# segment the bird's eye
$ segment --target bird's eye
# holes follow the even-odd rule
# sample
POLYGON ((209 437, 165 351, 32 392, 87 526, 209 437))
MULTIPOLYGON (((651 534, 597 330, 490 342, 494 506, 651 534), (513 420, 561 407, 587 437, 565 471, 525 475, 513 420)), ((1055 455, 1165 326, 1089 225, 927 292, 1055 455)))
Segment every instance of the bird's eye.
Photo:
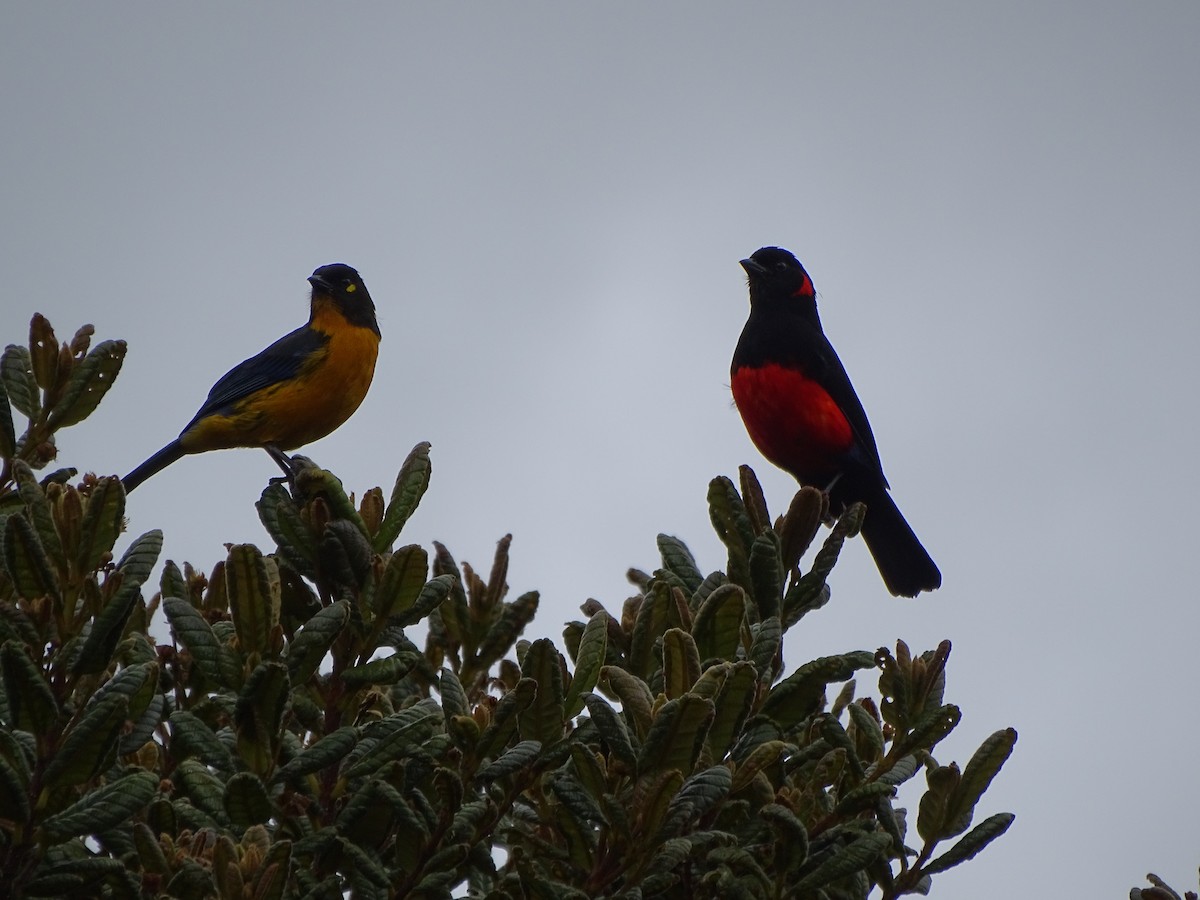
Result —
POLYGON ((352 282, 347 284, 345 288, 346 293, 352 293, 356 291, 356 285, 352 282))
POLYGON ((786 272, 789 268, 786 261, 779 261, 776 265, 776 269, 781 272, 786 272))

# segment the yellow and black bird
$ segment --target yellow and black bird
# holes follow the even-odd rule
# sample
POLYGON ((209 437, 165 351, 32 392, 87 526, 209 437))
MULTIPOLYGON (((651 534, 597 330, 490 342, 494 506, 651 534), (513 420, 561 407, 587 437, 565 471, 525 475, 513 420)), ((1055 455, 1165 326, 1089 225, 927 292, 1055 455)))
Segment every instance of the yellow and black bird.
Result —
POLYGON ((262 447, 290 475, 290 460, 283 451, 292 450, 326 436, 348 419, 364 399, 372 380, 381 337, 372 300, 357 270, 340 262, 317 268, 308 280, 312 287, 310 321, 231 370, 213 386, 204 404, 178 437, 122 479, 127 493, 184 455, 237 447, 262 447))

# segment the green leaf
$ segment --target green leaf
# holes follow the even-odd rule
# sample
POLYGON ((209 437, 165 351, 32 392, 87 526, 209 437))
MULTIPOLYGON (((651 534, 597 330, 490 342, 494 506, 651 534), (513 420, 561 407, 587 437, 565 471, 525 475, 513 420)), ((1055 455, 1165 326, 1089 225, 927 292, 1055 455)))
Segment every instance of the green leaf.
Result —
POLYGON ((121 577, 120 586, 95 618, 82 649, 72 665, 72 671, 77 674, 96 674, 112 665, 112 657, 120 641, 131 614, 140 597, 140 589, 143 582, 149 575, 161 549, 163 536, 161 531, 153 530, 139 537, 124 554, 118 565, 118 572, 121 577))
POLYGON ((758 612, 756 618, 765 618, 780 615, 786 577, 786 572, 782 561, 780 539, 773 530, 767 529, 758 535, 751 546, 749 564, 754 602, 758 612))
POLYGON ((881 725, 871 714, 868 710, 858 703, 850 703, 846 709, 853 725, 857 755, 866 762, 871 763, 879 759, 883 754, 884 737, 881 725))
POLYGON ((733 665, 732 672, 724 681, 717 695, 714 699, 716 714, 708 734, 706 744, 713 759, 723 759, 732 748, 734 741, 741 732, 757 695, 758 681, 754 665, 741 661, 733 665))
POLYGON ((154 529, 143 534, 133 541, 117 563, 117 568, 125 579, 143 583, 148 579, 161 551, 163 542, 162 530, 154 529))
POLYGON ((610 753, 623 764, 630 773, 637 773, 637 755, 633 747, 629 732, 624 719, 600 696, 590 693, 583 696, 590 717, 610 753))
POLYGON ((354 687, 371 684, 389 685, 397 683, 421 661, 421 655, 408 650, 400 650, 387 657, 370 661, 341 671, 341 679, 346 685, 354 687))
POLYGON ((237 685, 237 674, 232 656, 223 646, 202 614, 187 601, 176 597, 165 597, 161 603, 177 642, 185 647, 204 676, 214 686, 231 688, 237 685))
POLYGON ((103 562, 106 554, 110 554, 123 526, 125 503, 125 491, 119 480, 110 476, 98 479, 87 498, 81 524, 76 564, 78 573, 94 572, 103 562))
POLYGON ((305 684, 317 671, 322 661, 350 619, 351 607, 347 601, 339 600, 316 613, 295 636, 287 648, 286 659, 290 680, 297 685, 305 684))
POLYGON ((729 795, 732 785, 732 772, 724 764, 701 770, 685 780, 679 791, 671 801, 663 825, 663 832, 668 835, 678 835, 720 803, 729 795))
POLYGON ((39 483, 31 467, 25 461, 17 459, 12 461, 12 473, 28 515, 40 542, 58 573, 67 572, 67 561, 44 488, 39 483))
POLYGON ((987 845, 1007 831, 1016 817, 1010 813, 1002 813, 991 816, 975 827, 946 852, 922 867, 922 871, 928 876, 948 869, 972 858, 984 849, 987 845))
POLYGON ((720 659, 735 660, 741 637, 741 628, 745 612, 746 596, 742 588, 735 584, 726 584, 715 589, 701 605, 695 616, 691 630, 702 660, 720 659))
POLYGON ((594 690, 607 654, 607 639, 610 620, 607 613, 602 610, 592 615, 584 628, 575 660, 576 668, 565 697, 564 710, 567 718, 573 718, 581 712, 584 706, 584 695, 594 690))
POLYGON ((859 532, 866 508, 859 502, 848 507, 834 525, 829 535, 816 555, 811 568, 797 583, 794 591, 790 591, 785 603, 784 625, 793 624, 815 604, 823 606, 820 596, 826 586, 825 582, 835 565, 845 541, 859 532))
POLYGON ((765 805, 759 812, 759 817, 768 823, 776 834, 776 851, 782 863, 780 867, 781 873, 789 883, 795 880, 795 876, 809 859, 809 836, 801 820, 788 808, 780 804, 771 803, 765 805))
POLYGON ((431 446, 427 441, 416 445, 405 460, 396 479, 383 520, 374 539, 374 547, 377 552, 383 552, 392 545, 406 523, 416 509, 430 483, 431 465, 429 454, 431 446))
POLYGON ((860 783, 865 776, 865 769, 862 762, 857 755, 856 748, 838 718, 840 713, 835 702, 833 710, 818 717, 813 723, 819 730, 820 735, 834 750, 841 750, 844 755, 845 766, 849 771, 842 781, 842 790, 844 791, 860 783))
POLYGON ((948 839, 962 833, 970 825, 976 804, 995 776, 1012 753, 1017 737, 1016 729, 1008 728, 994 733, 982 743, 963 770, 960 782, 950 799, 947 808, 945 824, 937 835, 939 839, 948 839))
POLYGON ((580 782, 566 772, 559 772, 551 776, 548 781, 554 796, 574 820, 572 834, 578 836, 577 843, 587 843, 587 850, 594 853, 595 845, 593 823, 605 823, 605 816, 596 801, 580 782))
POLYGON ((715 715, 714 705, 711 701, 693 694, 685 694, 677 700, 670 700, 658 709, 639 755, 639 772, 670 769, 676 770, 685 776, 689 775, 694 768, 709 727, 715 715))
MULTIPOLYGON (((58 861, 37 867, 37 875, 23 885, 23 896, 47 898, 76 897, 120 897, 129 900, 139 897, 141 885, 122 860, 109 857, 87 856, 76 858, 67 857, 63 854, 55 854, 58 861)), ((168 896, 182 900, 191 900, 171 891, 168 896)))
POLYGON ((242 830, 250 826, 267 822, 273 815, 273 806, 267 795, 266 787, 258 776, 250 772, 238 772, 231 777, 226 785, 224 795, 224 806, 229 819, 235 828, 242 830))
POLYGON ((714 663, 700 673, 693 683, 690 692, 715 702, 730 675, 734 670, 734 663, 726 661, 714 663))
POLYGON ((14 457, 16 448, 16 433, 8 393, 3 380, 0 378, 0 459, 9 460, 14 457))
POLYGON ((193 755, 208 766, 228 772, 235 768, 232 756, 226 746, 202 719, 187 710, 175 710, 168 718, 172 739, 170 746, 171 755, 178 761, 193 755))
POLYGON ((928 790, 921 797, 917 822, 918 834, 928 843, 936 843, 939 836, 946 827, 947 812, 951 797, 955 791, 961 778, 961 774, 956 763, 952 762, 949 766, 931 765, 927 768, 926 774, 928 790))
POLYGON ((920 764, 916 755, 908 755, 899 759, 890 769, 878 777, 879 781, 897 786, 911 779, 920 770, 920 764))
POLYGON ((53 392, 56 386, 59 367, 59 347, 57 338, 49 321, 41 313, 35 313, 30 322, 29 346, 35 381, 39 387, 48 393, 53 392))
POLYGON ((535 740, 548 747, 562 739, 564 724, 564 694, 562 672, 563 662, 560 654, 550 639, 539 639, 531 645, 525 656, 522 668, 522 677, 531 679, 537 684, 537 694, 532 703, 522 711, 519 717, 519 729, 522 740, 535 740))
POLYGON ((782 624, 778 617, 770 617, 765 619, 752 629, 753 637, 749 657, 759 675, 759 682, 765 686, 773 682, 781 663, 779 656, 782 640, 782 624))
POLYGON ((492 781, 515 774, 535 764, 541 755, 542 743, 535 740, 527 740, 518 743, 509 749, 478 773, 477 779, 482 782, 492 781))
POLYGON ((335 593, 348 591, 359 592, 368 581, 374 562, 374 551, 361 522, 337 519, 326 524, 318 544, 318 566, 322 583, 331 586, 335 593))
POLYGON ((576 741, 571 744, 570 755, 574 777, 593 800, 598 800, 608 794, 606 767, 601 765, 602 752, 576 741))
MULTIPOLYGON (((27 614, 14 604, 0 602, 0 643, 7 640, 13 640, 23 647, 35 647, 45 644, 37 628, 27 614)), ((4 528, 0 518, 0 534, 4 528)), ((0 564, 0 573, 3 573, 3 566, 0 564)))
POLYGON ((806 615, 825 606, 831 598, 830 588, 822 579, 810 578, 806 575, 793 583, 784 598, 782 623, 785 630, 792 627, 806 615))
POLYGON ((824 697, 826 687, 829 683, 847 681, 857 670, 874 667, 875 655, 865 651, 857 651, 837 656, 823 657, 805 664, 771 689, 760 711, 762 715, 773 720, 785 731, 817 711, 824 697))
POLYGON ((600 684, 620 700, 626 720, 630 722, 639 738, 643 737, 649 729, 652 721, 653 696, 645 682, 627 671, 614 666, 603 666, 600 675, 600 684))
POLYGON ((84 795, 81 799, 64 810, 48 818, 43 824, 43 830, 53 843, 59 843, 71 837, 98 834, 133 820, 154 799, 159 787, 159 777, 153 772, 139 769, 84 795))
POLYGON ((704 577, 698 568, 694 557, 686 545, 677 538, 664 534, 659 534, 657 538, 658 547, 665 568, 673 573, 683 581, 689 594, 694 593, 703 581, 704 577))
POLYGON ((8 704, 8 723, 11 727, 32 733, 37 736, 44 736, 57 721, 59 716, 58 705, 53 692, 40 668, 31 659, 25 646, 14 641, 6 641, 0 649, 0 669, 3 675, 4 694, 8 704))
POLYGON ((403 613, 414 605, 426 582, 428 570, 428 557, 426 551, 418 545, 406 545, 394 551, 388 559, 372 599, 375 614, 385 619, 394 614, 403 613))
POLYGON ((176 768, 172 780, 192 802, 196 808, 218 823, 227 823, 227 816, 224 806, 224 783, 201 763, 193 759, 182 760, 176 768))
POLYGON ((256 505, 260 520, 278 547, 280 554, 290 567, 306 578, 314 581, 317 577, 317 539, 288 490, 282 484, 274 483, 265 489, 256 505))
POLYGON ((739 482, 744 505, 754 534, 758 535, 771 526, 771 521, 763 491, 755 473, 749 465, 740 465, 739 470, 739 482))
POLYGON ((370 777, 377 774, 384 766, 413 752, 433 734, 439 732, 445 719, 435 701, 426 699, 409 708, 377 722, 367 729, 359 746, 363 752, 356 754, 343 773, 348 778, 370 777))
POLYGON ((278 750, 282 717, 289 698, 290 686, 286 667, 279 663, 262 663, 251 672, 238 696, 233 720, 237 731, 237 747, 239 755, 251 772, 265 776, 273 765, 278 750))
POLYGON ((442 668, 438 685, 442 701, 442 708, 448 720, 455 716, 466 716, 470 714, 470 705, 465 691, 458 677, 454 671, 448 668, 442 668))
POLYGON ((73 370, 69 381, 60 398, 50 412, 48 422, 51 429, 56 430, 76 424, 89 416, 99 404, 119 373, 128 347, 124 340, 107 340, 97 344, 73 370))
POLYGON ((827 502, 822 490, 809 486, 800 489, 793 498, 780 529, 781 557, 786 572, 797 570, 801 558, 810 546, 818 531, 826 511, 827 502))
POLYGON ((153 693, 145 707, 135 716, 131 713, 132 725, 123 731, 118 746, 118 753, 123 756, 135 753, 151 741, 162 722, 167 705, 165 695, 161 693, 153 693))
POLYGON ((279 625, 281 596, 278 566, 274 560, 263 556, 254 545, 243 544, 230 547, 225 571, 226 586, 231 616, 235 626, 240 649, 243 654, 265 654, 269 649, 271 634, 279 625))
POLYGON ((671 801, 678 792, 684 780, 684 775, 679 769, 672 767, 641 775, 635 784, 629 806, 637 815, 636 833, 653 836, 661 827, 671 801))
POLYGON ((153 699, 159 692, 159 665, 156 661, 150 660, 125 666, 96 692, 95 699, 99 699, 109 693, 118 693, 128 698, 130 719, 138 718, 150 705, 153 699))
POLYGON ((700 656, 692 635, 681 629, 672 629, 667 630, 663 637, 662 649, 663 659, 663 691, 668 699, 677 699, 690 691, 700 677, 700 656))
POLYGON ((290 841, 280 840, 272 844, 259 871, 253 900, 282 900, 285 888, 289 885, 289 874, 291 870, 291 854, 292 846, 290 841))
POLYGON ((743 759, 738 762, 734 774, 732 792, 736 794, 752 782, 759 772, 777 763, 783 754, 795 751, 795 747, 782 740, 764 740, 754 745, 754 749, 743 759))
POLYGON ((279 783, 296 780, 304 776, 315 773, 338 763, 354 749, 360 738, 361 732, 359 728, 351 726, 344 726, 322 737, 278 769, 275 774, 274 781, 279 783))
POLYGON ((32 761, 19 741, 8 728, 0 728, 0 818, 10 821, 23 821, 28 818, 30 810, 29 788, 32 776, 31 765, 32 761))
MULTIPOLYGON (((504 603, 499 616, 480 642, 475 655, 474 668, 484 672, 511 650, 526 627, 534 618, 540 601, 538 591, 528 591, 512 602, 504 603)), ((455 592, 451 589, 450 594, 451 601, 438 608, 443 612, 455 606, 454 599, 455 592)), ((454 615, 462 615, 459 611, 454 615)))
POLYGON ((390 620, 392 624, 405 627, 418 623, 440 606, 449 595, 454 585, 453 575, 438 575, 424 584, 416 598, 410 605, 394 607, 390 620))
POLYGON ((109 767, 115 757, 120 732, 126 721, 128 710, 128 698, 119 694, 111 693, 87 707, 64 735, 62 744, 47 766, 44 779, 45 785, 50 788, 68 787, 89 781, 109 767))
POLYGON ((728 550, 727 573, 729 580, 747 589, 751 588, 749 565, 749 553, 755 537, 751 521, 744 504, 731 480, 723 476, 711 480, 708 495, 710 518, 719 538, 728 550))
POLYGON ((37 419, 40 412, 40 393, 34 375, 31 356, 28 348, 19 345, 9 344, 0 358, 0 375, 12 406, 31 420, 37 419))
POLYGON ((861 835, 835 853, 825 857, 823 861, 791 887, 796 896, 809 894, 836 881, 864 870, 884 857, 891 845, 892 839, 890 835, 880 832, 875 832, 861 835))
POLYGON ((33 526, 23 514, 13 514, 4 519, 4 567, 18 596, 31 600, 46 596, 59 597, 59 586, 57 576, 33 526))
POLYGON ((629 670, 633 675, 649 680, 656 667, 653 652, 655 642, 659 640, 668 628, 683 626, 675 614, 675 605, 670 585, 656 578, 649 592, 642 597, 634 623, 629 656, 629 670))
POLYGON ((479 759, 491 758, 502 752, 518 729, 518 716, 534 702, 538 692, 537 683, 531 678, 521 678, 514 688, 505 693, 492 711, 491 721, 483 731, 477 744, 476 752, 479 759))
POLYGON ((892 751, 901 755, 906 755, 921 750, 929 751, 956 727, 961 719, 961 712, 958 707, 952 704, 947 704, 927 711, 912 728, 911 732, 902 738, 897 738, 892 751))
POLYGON ((891 799, 896 793, 896 787, 880 782, 869 782, 858 786, 846 792, 839 800, 834 809, 834 814, 840 817, 850 818, 864 811, 875 809, 881 800, 891 799))

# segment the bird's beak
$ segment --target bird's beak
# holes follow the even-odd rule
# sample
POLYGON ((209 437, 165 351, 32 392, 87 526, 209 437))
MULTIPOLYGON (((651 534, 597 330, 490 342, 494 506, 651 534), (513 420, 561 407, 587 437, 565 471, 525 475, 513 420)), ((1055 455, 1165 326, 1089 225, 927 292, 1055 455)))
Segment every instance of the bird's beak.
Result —
POLYGON ((326 292, 331 292, 332 289, 330 284, 324 280, 314 275, 307 279, 314 288, 322 290, 326 292))
POLYGON ((740 264, 750 277, 767 275, 767 269, 756 261, 750 258, 740 260, 740 264))

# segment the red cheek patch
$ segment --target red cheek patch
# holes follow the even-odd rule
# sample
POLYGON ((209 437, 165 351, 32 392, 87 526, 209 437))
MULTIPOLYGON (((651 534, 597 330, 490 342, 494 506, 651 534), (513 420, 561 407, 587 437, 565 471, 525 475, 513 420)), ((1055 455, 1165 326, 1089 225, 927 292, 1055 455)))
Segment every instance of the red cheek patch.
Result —
POLYGON ((792 297, 810 298, 815 296, 815 289, 807 273, 804 273, 802 283, 798 289, 794 291, 792 297))

